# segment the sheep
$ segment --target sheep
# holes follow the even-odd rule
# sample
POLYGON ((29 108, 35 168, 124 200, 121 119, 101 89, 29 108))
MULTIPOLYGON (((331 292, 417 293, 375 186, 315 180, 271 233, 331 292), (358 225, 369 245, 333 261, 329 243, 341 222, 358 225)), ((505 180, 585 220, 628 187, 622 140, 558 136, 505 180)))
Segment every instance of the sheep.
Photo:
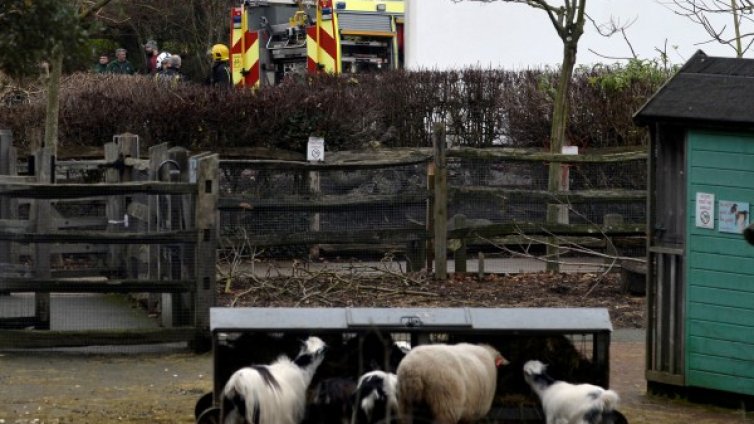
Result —
POLYGON ((420 409, 431 417, 421 417, 439 424, 449 424, 474 421, 483 418, 490 410, 496 390, 497 376, 496 368, 509 362, 496 350, 487 344, 475 345, 464 343, 454 345, 440 344, 419 346, 412 349, 404 358, 397 369, 398 389, 399 417, 405 424, 411 424, 420 409))
POLYGON ((292 361, 283 354, 272 365, 256 365, 238 370, 230 378, 226 384, 222 393, 221 414, 221 422, 225 424, 247 423, 262 424, 297 424, 303 419, 306 405, 306 391, 318 366, 323 362, 326 345, 322 340, 316 337, 309 337, 304 343, 297 357, 292 361))
POLYGON ((397 385, 397 375, 392 373, 376 370, 364 374, 358 381, 355 395, 354 406, 354 413, 353 422, 356 424, 373 424, 385 422, 389 419, 398 417, 398 403, 396 395, 397 385))
POLYGON ((627 424, 627 420, 616 408, 619 402, 619 395, 614 391, 590 384, 574 384, 555 380, 546 373, 547 366, 540 361, 532 360, 524 363, 524 377, 527 382, 540 398, 545 415, 547 424, 627 424))

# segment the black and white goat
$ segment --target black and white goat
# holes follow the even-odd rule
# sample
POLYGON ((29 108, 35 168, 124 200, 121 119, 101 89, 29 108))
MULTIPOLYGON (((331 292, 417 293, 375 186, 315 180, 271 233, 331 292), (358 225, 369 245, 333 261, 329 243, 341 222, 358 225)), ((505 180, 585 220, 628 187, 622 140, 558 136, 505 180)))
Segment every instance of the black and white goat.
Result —
POLYGON ((283 355, 270 365, 257 365, 240 369, 231 376, 223 390, 221 422, 225 424, 298 424, 303 419, 306 408, 306 392, 317 369, 324 359, 325 343, 317 337, 309 337, 304 343, 299 354, 293 361, 283 355))
POLYGON ((617 393, 592 384, 573 384, 553 379, 546 371, 547 366, 539 361, 533 360, 525 363, 523 368, 525 380, 540 398, 545 415, 547 424, 628 424, 626 418, 616 409, 619 402, 619 397, 617 393))
POLYGON ((354 418, 352 422, 356 424, 371 424, 392 422, 393 419, 397 419, 398 413, 398 403, 396 394, 397 390, 397 376, 392 373, 376 370, 364 374, 358 381, 355 394, 354 407, 354 418))

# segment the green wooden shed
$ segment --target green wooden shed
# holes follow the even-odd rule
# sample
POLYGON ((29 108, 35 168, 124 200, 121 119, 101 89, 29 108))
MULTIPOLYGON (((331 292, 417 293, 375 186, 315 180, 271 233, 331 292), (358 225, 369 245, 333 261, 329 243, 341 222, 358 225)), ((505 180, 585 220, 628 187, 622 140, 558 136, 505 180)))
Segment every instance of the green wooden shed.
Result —
POLYGON ((650 130, 647 273, 647 345, 646 376, 650 390, 668 389, 689 394, 722 394, 722 398, 751 400, 754 395, 754 250, 741 235, 750 224, 754 201, 754 60, 710 57, 699 50, 634 116, 635 123, 650 130))

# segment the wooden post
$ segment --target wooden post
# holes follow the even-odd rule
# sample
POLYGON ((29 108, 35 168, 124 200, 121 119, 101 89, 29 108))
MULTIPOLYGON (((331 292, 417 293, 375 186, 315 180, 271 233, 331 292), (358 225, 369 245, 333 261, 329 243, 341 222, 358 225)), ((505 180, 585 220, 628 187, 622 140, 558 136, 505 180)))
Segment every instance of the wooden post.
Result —
MULTIPOLYGON (((54 183, 55 158, 53 154, 53 148, 47 147, 37 151, 35 155, 35 175, 38 183, 54 183)), ((34 275, 36 279, 51 279, 50 243, 35 243, 34 250, 34 275)), ((51 223, 51 204, 49 200, 38 199, 32 203, 33 207, 32 215, 35 221, 34 225, 36 233, 49 233, 52 228, 51 223)), ((50 329, 50 293, 35 293, 35 316, 38 329, 50 329)))
POLYGON ((426 218, 425 218, 427 234, 430 235, 426 241, 426 265, 427 273, 431 273, 434 265, 434 238, 430 237, 434 234, 434 206, 435 200, 434 196, 435 184, 435 165, 433 160, 427 164, 427 193, 430 195, 427 201, 426 218))
POLYGON ((484 278, 485 274, 485 268, 484 264, 485 260, 485 257, 483 252, 478 252, 478 278, 480 281, 484 278))
POLYGON ((411 240, 407 242, 406 248, 407 270, 409 272, 420 272, 425 265, 427 253, 425 240, 411 240))
MULTIPOLYGON (((459 247, 454 252, 454 271, 463 273, 467 272, 467 244, 466 239, 461 239, 459 247)), ((462 214, 456 214, 453 218, 453 224, 455 229, 463 228, 467 226, 466 220, 466 216, 462 214)))
MULTIPOLYGON (((316 199, 321 197, 321 182, 320 173, 317 171, 311 171, 306 174, 307 177, 309 193, 312 199, 316 199)), ((321 231, 321 217, 320 213, 313 213, 310 217, 309 230, 314 233, 321 231)), ((320 245, 315 244, 309 247, 309 258, 310 260, 319 258, 320 254, 320 245)))
MULTIPOLYGON (((15 157, 12 145, 13 144, 12 133, 10 130, 0 129, 0 175, 15 175, 15 157)), ((7 265, 11 264, 16 261, 12 259, 11 250, 12 242, 8 241, 0 241, 0 264, 7 265)), ((0 196, 0 219, 11 219, 12 211, 11 203, 12 199, 8 196, 0 196)))
MULTIPOLYGON (((184 293, 163 294, 163 308, 162 315, 163 321, 170 320, 173 326, 181 326, 190 325, 191 295, 184 293), (168 304, 170 310, 166 311, 168 304)), ((166 266, 170 280, 176 280, 188 278, 193 274, 193 252, 187 255, 187 251, 193 249, 183 246, 175 246, 169 248, 168 262, 166 266)), ((189 182, 189 173, 185 172, 189 166, 188 150, 181 147, 175 147, 168 150, 167 155, 171 164, 168 169, 167 181, 176 182, 189 182)), ((184 207, 190 207, 190 203, 184 203, 185 196, 173 195, 168 197, 169 203, 169 212, 167 216, 172 230, 180 230, 188 228, 192 223, 186 223, 184 207)))
POLYGON ((438 123, 434 125, 432 136, 434 151, 435 176, 434 205, 433 217, 434 221, 434 240, 435 274, 436 278, 440 280, 447 280, 447 221, 448 217, 447 208, 448 204, 447 187, 446 150, 445 128, 443 124, 438 123))
MULTIPOLYGON (((161 174, 161 166, 167 158, 168 143, 162 143, 149 148, 149 181, 164 181, 161 174)), ((148 256, 148 278, 154 281, 163 279, 160 252, 162 247, 158 244, 150 244, 148 256)), ((158 212, 160 195, 150 195, 147 200, 148 215, 147 228, 147 232, 154 233, 162 230, 161 222, 157 221, 160 215, 158 212)), ((173 322, 166 322, 173 318, 171 313, 169 317, 165 312, 165 304, 160 302, 166 296, 156 293, 150 293, 148 300, 148 310, 161 310, 161 318, 163 326, 170 327, 173 322)))
MULTIPOLYGON (((548 191, 553 192, 564 192, 569 191, 569 183, 570 179, 569 172, 570 166, 562 163, 551 162, 549 166, 548 191)), ((547 223, 569 224, 569 212, 568 205, 564 204, 547 204, 547 223)), ((559 272, 560 267, 558 262, 560 254, 557 238, 553 237, 549 237, 546 251, 548 259, 546 266, 546 271, 559 272)), ((561 153, 560 149, 550 152, 561 153)))
MULTIPOLYGON (((108 168, 105 173, 105 179, 107 183, 118 183, 122 181, 127 181, 131 179, 131 172, 125 172, 124 162, 126 155, 133 157, 138 157, 138 153, 132 154, 138 145, 137 139, 130 137, 119 138, 119 136, 115 136, 113 142, 105 144, 104 149, 106 162, 119 165, 108 168)), ((110 196, 107 201, 106 212, 108 223, 107 230, 111 232, 124 232, 126 225, 126 204, 125 199, 121 196, 110 196)), ((127 276, 128 272, 126 257, 126 249, 121 245, 110 245, 110 254, 109 267, 115 271, 116 275, 127 276)))
POLYGON ((197 333, 194 346, 195 350, 203 350, 211 348, 209 329, 209 310, 215 303, 217 231, 217 206, 219 194, 219 159, 217 154, 212 154, 198 159, 196 180, 197 186, 195 225, 197 233, 195 277, 196 281, 195 322, 197 333))

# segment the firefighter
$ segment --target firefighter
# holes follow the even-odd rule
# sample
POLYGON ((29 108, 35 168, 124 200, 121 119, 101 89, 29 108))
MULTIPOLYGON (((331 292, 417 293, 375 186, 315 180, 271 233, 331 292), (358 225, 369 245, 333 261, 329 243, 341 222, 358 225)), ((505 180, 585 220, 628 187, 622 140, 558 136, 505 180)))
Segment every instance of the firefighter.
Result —
POLYGON ((230 87, 232 84, 232 80, 228 61, 229 59, 229 50, 227 46, 223 44, 215 44, 211 49, 210 53, 213 60, 212 68, 209 76, 207 80, 210 85, 222 87, 230 87))

